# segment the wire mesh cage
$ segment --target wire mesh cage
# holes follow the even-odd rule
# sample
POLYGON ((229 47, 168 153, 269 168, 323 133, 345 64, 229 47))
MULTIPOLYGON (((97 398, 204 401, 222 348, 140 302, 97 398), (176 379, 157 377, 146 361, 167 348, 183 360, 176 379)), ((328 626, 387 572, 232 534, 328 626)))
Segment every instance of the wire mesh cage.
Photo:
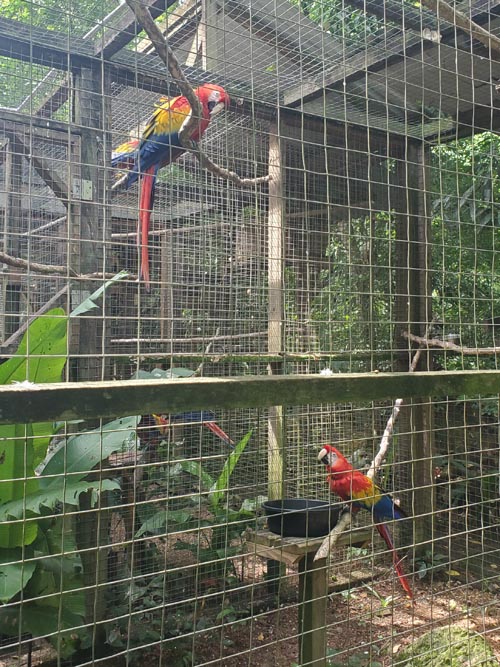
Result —
POLYGON ((498 106, 500 1, 382 0, 137 0, 89 2, 4 0, 0 22, 0 516, 0 666, 29 665, 287 666, 404 666, 500 664, 498 555, 500 539, 499 381, 499 182, 498 106))

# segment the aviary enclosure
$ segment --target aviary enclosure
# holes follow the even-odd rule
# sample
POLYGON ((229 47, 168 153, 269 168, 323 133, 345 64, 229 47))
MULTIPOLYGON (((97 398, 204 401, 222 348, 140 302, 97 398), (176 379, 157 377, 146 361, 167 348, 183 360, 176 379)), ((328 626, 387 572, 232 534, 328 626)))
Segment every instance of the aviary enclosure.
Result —
MULTIPOLYGON (((497 0, 203 0, 3 1, 0 22, 0 350, 0 665, 98 665, 340 667, 499 665, 500 652, 499 555, 500 545, 499 374, 500 330, 500 142, 499 138, 500 4, 497 0), (152 205, 140 196, 150 177, 136 155, 156 143, 147 123, 169 113, 152 205), (372 477, 407 513, 403 519, 362 509, 353 481, 369 485, 372 477), (344 474, 344 501, 323 446, 333 444, 365 478, 344 474), (382 519, 394 537, 397 555, 391 555, 379 535, 382 519), (319 508, 289 514, 284 509, 303 500, 324 502, 319 508), (192 114, 181 118, 166 99, 181 95, 192 114), (145 214, 152 219, 140 253, 137 228, 145 214), (193 101, 192 88, 199 87, 220 97, 193 101), (125 142, 133 142, 127 159, 116 161, 116 151, 125 142), (145 256, 150 262, 150 285, 144 277, 145 256)), ((363 504, 392 503, 381 491, 370 491, 363 504)))

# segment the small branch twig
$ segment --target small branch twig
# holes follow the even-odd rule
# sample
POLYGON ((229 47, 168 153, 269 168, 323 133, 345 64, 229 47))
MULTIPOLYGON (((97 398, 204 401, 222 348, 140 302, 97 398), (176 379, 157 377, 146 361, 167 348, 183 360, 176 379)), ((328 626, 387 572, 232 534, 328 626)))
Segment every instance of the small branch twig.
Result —
MULTIPOLYGON (((403 399, 399 398, 395 400, 392 412, 388 420, 382 437, 380 442, 379 449, 370 466, 367 475, 372 480, 386 456, 390 444, 394 429, 395 424, 399 415, 401 407, 403 403, 403 399)), ((315 561, 326 558, 333 549, 339 538, 341 533, 350 526, 352 512, 350 511, 342 515, 339 521, 321 544, 314 558, 315 561)), ((412 359, 409 370, 410 373, 415 372, 419 362, 423 349, 422 344, 416 351, 412 359)), ((425 336, 427 336, 433 322, 431 322, 426 329, 425 336)))
MULTIPOLYGON (((21 258, 11 256, 0 250, 0 263, 4 263, 15 268, 19 268, 36 273, 47 275, 52 275, 56 274, 82 280, 107 279, 112 279, 117 273, 112 273, 96 272, 88 274, 79 274, 69 267, 61 265, 49 265, 25 260, 21 258)), ((129 273, 130 280, 136 280, 136 277, 129 273)))
MULTIPOLYGON (((192 111, 179 133, 180 142, 185 149, 194 154, 203 168, 217 176, 231 182, 240 187, 247 187, 265 183, 269 181, 269 176, 253 178, 241 178, 236 173, 221 167, 209 159, 200 149, 197 143, 189 138, 196 128, 202 115, 201 106, 174 53, 167 43, 161 31, 153 19, 148 8, 141 4, 139 0, 125 0, 144 29, 151 41, 159 58, 163 61, 171 75, 190 104, 192 111)), ((113 185, 114 190, 121 184, 122 179, 113 185)))
POLYGON ((463 347, 450 342, 432 338, 421 337, 403 331, 403 337, 409 341, 417 343, 423 347, 434 347, 443 349, 462 354, 465 356, 486 356, 500 354, 500 347, 489 347, 479 348, 463 347))
MULTIPOLYGON (((220 331, 220 327, 217 327, 214 335, 211 339, 207 345, 205 349, 204 355, 208 355, 216 339, 218 339, 220 331)), ((201 376, 204 368, 205 360, 203 360, 199 365, 195 371, 192 377, 201 376)))
POLYGON ((438 15, 455 26, 470 34, 474 38, 498 54, 500 54, 500 38, 499 38, 470 19, 467 15, 453 7, 443 0, 421 0, 421 4, 432 10, 438 15))

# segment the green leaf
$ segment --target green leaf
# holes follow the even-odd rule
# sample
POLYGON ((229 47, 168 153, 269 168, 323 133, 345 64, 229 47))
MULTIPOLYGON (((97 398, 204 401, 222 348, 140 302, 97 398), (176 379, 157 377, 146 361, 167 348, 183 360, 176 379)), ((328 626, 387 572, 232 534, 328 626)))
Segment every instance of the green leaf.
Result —
MULTIPOLYGON (((167 525, 172 523, 185 524, 192 518, 192 514, 185 510, 161 510, 145 521, 137 532, 135 537, 140 537, 146 533, 155 534, 159 534, 164 532, 167 525)), ((178 526, 173 526, 177 529, 178 529, 178 526)))
POLYGON ((250 430, 235 447, 226 460, 222 471, 217 480, 210 489, 210 502, 213 509, 215 509, 224 496, 228 488, 230 478, 232 473, 252 434, 252 430, 250 430))
MULTIPOLYGON (((44 507, 53 511, 58 503, 73 506, 78 506, 80 494, 92 490, 97 494, 104 491, 119 489, 120 485, 117 480, 106 479, 90 481, 74 479, 68 479, 62 477, 51 478, 49 483, 40 489, 17 500, 11 501, 0 506, 0 522, 23 519, 30 515, 39 515, 44 507)), ((30 526, 32 522, 27 522, 26 527, 30 526)))
POLYGON ((63 443, 61 447, 52 454, 43 467, 42 476, 66 474, 71 473, 83 473, 75 478, 80 479, 91 471, 95 466, 115 452, 133 450, 137 445, 136 429, 141 417, 139 416, 129 416, 104 424, 101 428, 68 437, 63 443))
POLYGON ((86 299, 70 313, 70 318, 78 316, 90 311, 91 310, 99 307, 96 301, 103 295, 106 290, 116 282, 125 278, 129 275, 126 271, 121 271, 116 275, 105 283, 86 299))
POLYGON ((67 328, 67 317, 63 309, 55 308, 33 321, 24 335, 14 356, 0 366, 0 384, 5 384, 28 381, 38 383, 56 382, 60 381, 63 368, 66 362, 67 348, 66 336, 67 328))
MULTIPOLYGON (((19 593, 26 585, 33 575, 36 567, 36 562, 33 561, 23 562, 23 559, 33 555, 31 550, 24 550, 24 556, 22 548, 16 549, 0 549, 0 602, 6 603, 19 593)), ((0 626, 4 627, 0 622, 0 626)))
MULTIPOLYGON (((25 494, 36 492, 39 487, 39 481, 35 478, 34 469, 34 459, 32 442, 30 438, 32 431, 31 425, 9 424, 0 426, 0 507, 11 501, 22 501, 25 494)), ((36 523, 30 523, 24 526, 20 523, 13 525, 0 525, 0 544, 7 549, 29 544, 35 540, 38 530, 36 523)))
POLYGON ((211 475, 205 471, 202 466, 200 461, 194 460, 186 460, 179 463, 184 471, 190 474, 199 480, 201 488, 208 491, 214 484, 215 482, 211 475))

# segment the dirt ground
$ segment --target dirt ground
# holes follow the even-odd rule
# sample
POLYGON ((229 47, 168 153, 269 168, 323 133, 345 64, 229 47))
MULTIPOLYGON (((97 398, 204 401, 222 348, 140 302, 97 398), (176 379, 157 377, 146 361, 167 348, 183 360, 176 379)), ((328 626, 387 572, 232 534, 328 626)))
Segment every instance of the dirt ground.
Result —
MULTIPOLYGON (((497 592, 485 592, 457 583, 436 582, 432 587, 423 583, 416 588, 415 605, 399 596, 386 605, 383 601, 394 593, 390 582, 375 582, 373 586, 382 601, 363 585, 349 596, 334 592, 330 598, 327 615, 329 648, 340 652, 335 659, 341 664, 363 667, 380 664, 386 667, 392 664, 400 649, 431 629, 452 624, 482 634, 488 641, 500 661, 500 599, 497 592)), ((297 660, 297 608, 291 605, 229 627, 203 646, 195 647, 195 665, 223 665, 227 667, 291 667, 297 660)))

